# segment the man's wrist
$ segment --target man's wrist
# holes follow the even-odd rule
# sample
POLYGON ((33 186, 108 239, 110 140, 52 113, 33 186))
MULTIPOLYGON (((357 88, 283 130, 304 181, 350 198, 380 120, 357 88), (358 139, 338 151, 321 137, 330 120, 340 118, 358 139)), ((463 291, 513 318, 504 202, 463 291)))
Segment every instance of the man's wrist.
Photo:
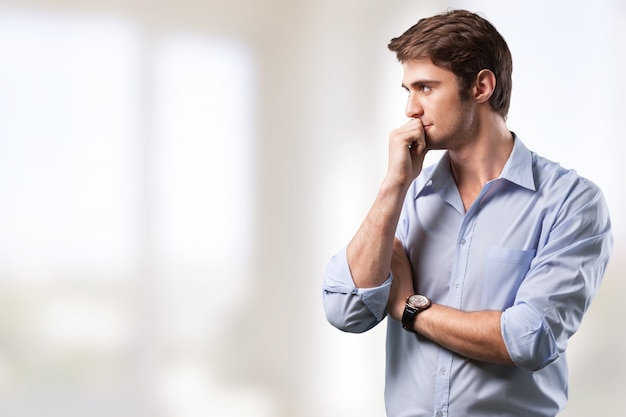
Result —
POLYGON ((413 180, 414 179, 399 177, 389 171, 383 180, 381 187, 381 191, 382 190, 389 193, 399 193, 404 196, 413 180))

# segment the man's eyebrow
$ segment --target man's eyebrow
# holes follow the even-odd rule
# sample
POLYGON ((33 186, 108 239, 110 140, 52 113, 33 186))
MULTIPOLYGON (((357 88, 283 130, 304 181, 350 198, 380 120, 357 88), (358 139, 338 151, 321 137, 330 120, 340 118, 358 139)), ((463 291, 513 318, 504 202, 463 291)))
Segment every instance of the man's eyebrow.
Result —
MULTIPOLYGON (((436 85, 441 83, 441 81, 424 79, 425 80, 417 80, 410 83, 410 86, 414 88, 421 86, 427 85, 428 86, 436 85)), ((403 83, 402 83, 401 87, 405 89, 405 90, 409 90, 409 88, 403 83)))

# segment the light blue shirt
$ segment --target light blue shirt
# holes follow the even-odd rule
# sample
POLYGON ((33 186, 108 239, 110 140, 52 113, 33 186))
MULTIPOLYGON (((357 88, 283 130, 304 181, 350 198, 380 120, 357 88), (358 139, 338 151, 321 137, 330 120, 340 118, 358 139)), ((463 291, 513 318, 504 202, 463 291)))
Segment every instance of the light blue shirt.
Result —
MULTIPOLYGON (((466 212, 451 173, 447 153, 435 165, 423 170, 408 191, 397 230, 412 265, 416 292, 428 296, 433 302, 466 311, 502 310, 501 331, 508 351, 516 366, 498 365, 471 360, 445 349, 422 336, 405 331, 399 322, 390 318, 387 325, 385 401, 388 417, 412 417, 555 416, 567 402, 567 362, 565 353, 569 339, 576 331, 602 280, 613 244, 608 209, 600 189, 590 181, 532 152, 516 137, 513 150, 499 178, 485 184, 472 206, 466 212)), ((323 300, 328 321, 341 330, 358 333, 371 329, 383 320, 392 277, 377 288, 361 289, 354 287, 344 248, 329 262, 324 279, 323 300)))

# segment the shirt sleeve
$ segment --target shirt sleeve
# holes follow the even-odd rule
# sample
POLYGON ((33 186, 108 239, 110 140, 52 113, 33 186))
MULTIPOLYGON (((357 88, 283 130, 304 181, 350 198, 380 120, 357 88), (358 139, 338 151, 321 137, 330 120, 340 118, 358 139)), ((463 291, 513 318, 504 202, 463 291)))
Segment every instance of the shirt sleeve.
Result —
POLYGON ((325 273, 323 287, 323 303, 327 319, 335 327, 343 331, 354 333, 362 333, 374 327, 386 317, 386 305, 388 300, 391 283, 391 275, 380 287, 368 288, 357 288, 354 284, 347 260, 346 249, 345 247, 330 260, 325 273))
POLYGON ((593 186, 588 186, 581 191, 570 193, 570 197, 559 209, 546 241, 538 250, 527 275, 519 288, 514 305, 503 312, 501 320, 501 331, 510 356, 517 366, 531 370, 541 369, 556 360, 566 348, 569 338, 578 330, 583 317, 599 287, 607 266, 613 243, 608 209, 600 190, 593 186))

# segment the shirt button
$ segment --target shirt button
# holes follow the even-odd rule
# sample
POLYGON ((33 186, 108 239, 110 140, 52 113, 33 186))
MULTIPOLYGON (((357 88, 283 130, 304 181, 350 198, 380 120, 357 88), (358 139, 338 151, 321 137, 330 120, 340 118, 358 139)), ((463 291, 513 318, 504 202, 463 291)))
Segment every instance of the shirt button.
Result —
POLYGON ((466 240, 465 239, 461 239, 460 243, 461 245, 465 245, 466 244, 466 240))
POLYGON ((439 411, 436 413, 436 417, 443 417, 443 415, 444 415, 442 411, 439 411))
POLYGON ((459 282, 455 282, 454 284, 454 288, 457 289, 458 289, 460 285, 459 282))

